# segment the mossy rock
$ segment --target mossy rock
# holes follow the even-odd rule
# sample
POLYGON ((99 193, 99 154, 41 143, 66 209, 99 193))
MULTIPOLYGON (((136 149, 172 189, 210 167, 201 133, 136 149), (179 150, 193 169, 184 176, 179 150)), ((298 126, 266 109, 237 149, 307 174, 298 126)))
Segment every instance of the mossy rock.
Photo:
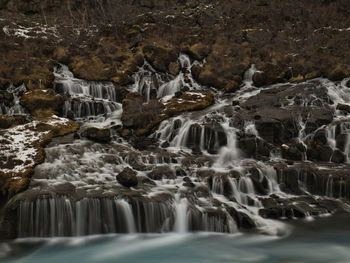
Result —
POLYGON ((116 72, 112 70, 111 70, 109 66, 109 65, 103 63, 99 57, 97 56, 87 57, 89 56, 77 56, 72 58, 72 61, 69 65, 73 72, 75 76, 79 77, 80 78, 92 81, 100 81, 109 80, 111 76, 116 72))
POLYGON ((21 104, 28 109, 31 113, 35 113, 35 111, 42 110, 51 110, 54 112, 58 112, 60 109, 63 103, 63 99, 61 95, 56 94, 52 89, 47 89, 49 90, 33 90, 28 92, 23 95, 20 101, 21 104))
POLYGON ((188 53, 191 58, 195 60, 202 60, 206 57, 207 57, 210 52, 210 48, 206 45, 202 43, 197 43, 191 46, 186 49, 186 53, 188 53))
POLYGON ((198 80, 201 84, 209 87, 213 87, 219 89, 224 89, 227 84, 220 74, 217 73, 212 67, 207 64, 207 65, 204 66, 200 72, 199 77, 198 75, 198 80))
POLYGON ((175 62, 177 61, 179 52, 178 51, 175 47, 167 46, 168 47, 163 46, 153 45, 148 45, 144 47, 143 48, 143 52, 147 60, 152 66, 154 68, 159 71, 164 72, 168 72, 169 65, 171 62, 175 62))
POLYGON ((81 136, 85 137, 89 139, 97 142, 106 143, 110 141, 111 139, 111 132, 109 128, 104 128, 90 127, 85 127, 81 133, 81 136))
POLYGON ((167 116, 173 116, 186 111, 190 111, 201 110, 206 108, 214 103, 214 95, 209 92, 184 92, 180 97, 171 99, 168 103, 167 101, 166 107, 164 111, 165 112, 167 116))
POLYGON ((21 115, 15 116, 8 116, 0 114, 0 128, 2 129, 6 129, 16 125, 18 125, 26 123, 27 121, 26 117, 21 115))
POLYGON ((340 81, 344 79, 345 78, 350 76, 350 67, 349 67, 345 65, 337 65, 334 69, 329 72, 328 77, 330 80, 335 81, 340 81))

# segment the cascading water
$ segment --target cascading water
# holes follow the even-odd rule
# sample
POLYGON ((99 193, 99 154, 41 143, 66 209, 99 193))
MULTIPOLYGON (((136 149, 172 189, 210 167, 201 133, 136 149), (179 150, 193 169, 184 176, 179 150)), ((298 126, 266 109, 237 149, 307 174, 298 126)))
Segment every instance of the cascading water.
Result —
POLYGON ((18 115, 26 115, 27 111, 22 107, 20 103, 20 99, 21 95, 25 93, 27 90, 26 86, 23 84, 17 87, 11 84, 5 91, 4 97, 7 98, 7 103, 3 101, 0 105, 0 114, 4 114, 9 116, 18 115))
MULTIPOLYGON (((289 162, 285 164, 279 153, 281 149, 273 144, 281 144, 278 131, 272 131, 279 141, 268 140, 272 135, 262 132, 261 118, 250 105, 243 114, 253 113, 254 118, 240 121, 239 116, 245 108, 244 103, 265 92, 269 94, 269 88, 263 91, 253 86, 252 78, 256 70, 254 65, 246 72, 241 89, 228 99, 226 94, 218 92, 216 96, 217 104, 198 112, 190 112, 165 120, 150 137, 158 140, 161 146, 153 149, 137 150, 123 140, 114 140, 108 144, 101 144, 82 139, 71 140, 66 144, 53 144, 46 149, 46 162, 37 166, 29 188, 18 201, 19 236, 70 236, 103 233, 168 232, 209 231, 230 233, 254 229, 271 234, 280 234, 284 225, 270 219, 316 216, 333 212, 332 208, 326 208, 328 203, 339 197, 350 200, 350 192, 341 174, 322 174, 322 180, 314 179, 313 168, 289 162), (127 188, 118 183, 114 177, 126 168, 134 169, 138 183, 135 187, 127 188), (254 155, 261 146, 265 149, 259 150, 259 160, 245 158, 248 149, 254 155), (307 198, 312 199, 310 207, 307 198)), ((120 124, 122 109, 117 87, 113 83, 85 81, 75 78, 65 65, 55 67, 55 90, 66 97, 63 115, 92 126, 105 127, 120 124)), ((193 64, 187 56, 179 55, 180 70, 177 76, 158 73, 146 62, 133 77, 135 83, 126 88, 130 91, 137 91, 143 95, 145 104, 152 99, 166 101, 179 91, 204 89, 192 79, 190 69, 193 64)), ((337 118, 331 123, 316 128, 310 127, 310 118, 298 112, 292 127, 299 127, 293 139, 307 147, 319 131, 325 128, 328 132, 324 143, 332 145, 332 151, 339 149, 349 156, 349 130, 347 124, 340 124, 347 118, 337 110, 337 118), (340 149, 338 134, 346 135, 344 149, 340 149)), ((350 102, 342 84, 334 86, 320 80, 322 89, 327 89, 335 107, 341 102, 346 104, 350 102)), ((295 96, 286 96, 286 100, 281 103, 282 110, 294 106, 299 99, 295 96)), ((317 105, 318 98, 305 96, 301 104, 305 107, 317 105)), ((309 152, 305 150, 300 161, 307 160, 309 152)), ((285 142, 284 149, 291 149, 291 142, 285 142)), ((285 85, 271 87, 285 91, 285 85)), ((316 170, 321 172, 331 168, 327 167, 316 170)))
POLYGON ((54 68, 55 80, 55 91, 62 94, 70 98, 64 102, 63 113, 64 117, 69 117, 73 119, 78 119, 97 116, 99 115, 110 114, 121 109, 121 104, 117 102, 118 96, 116 88, 111 82, 96 82, 90 81, 90 82, 74 78, 73 74, 69 70, 67 66, 63 65, 59 65, 54 68))
POLYGON ((169 99, 177 92, 183 90, 200 90, 200 86, 195 82, 190 73, 191 66, 196 62, 192 63, 187 55, 181 54, 179 55, 178 62, 181 67, 181 70, 178 75, 174 77, 170 75, 166 74, 161 74, 154 70, 150 64, 146 62, 144 64, 139 70, 138 72, 133 75, 134 83, 130 87, 129 85, 129 90, 138 92, 144 96, 144 102, 148 103, 150 99, 155 99, 157 98, 165 101, 169 99))

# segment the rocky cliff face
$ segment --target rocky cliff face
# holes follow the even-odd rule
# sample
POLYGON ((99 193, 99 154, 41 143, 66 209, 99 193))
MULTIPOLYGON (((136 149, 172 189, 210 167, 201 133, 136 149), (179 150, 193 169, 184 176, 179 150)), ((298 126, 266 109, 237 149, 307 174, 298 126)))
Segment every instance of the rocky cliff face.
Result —
POLYGON ((347 173, 350 148, 348 115, 350 111, 349 82, 350 71, 349 50, 350 25, 349 18, 350 3, 346 1, 239 1, 151 1, 28 1, 2 0, 0 5, 0 149, 1 218, 3 236, 46 236, 91 234, 105 232, 206 230, 224 232, 255 229, 271 229, 267 219, 296 218, 348 211, 349 194, 347 173), (82 225, 82 218, 90 216, 89 222, 82 225), (100 213, 101 222, 91 215, 100 213))

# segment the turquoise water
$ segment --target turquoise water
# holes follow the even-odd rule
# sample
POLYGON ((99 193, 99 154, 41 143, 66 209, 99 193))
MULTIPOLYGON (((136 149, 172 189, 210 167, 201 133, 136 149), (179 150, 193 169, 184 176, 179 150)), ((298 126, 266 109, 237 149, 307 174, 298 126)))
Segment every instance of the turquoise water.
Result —
POLYGON ((11 262, 49 263, 68 262, 105 262, 152 263, 165 262, 169 263, 220 262, 299 263, 299 262, 340 263, 350 262, 350 235, 349 216, 336 218, 326 218, 311 222, 297 222, 290 226, 290 234, 283 237, 274 237, 261 235, 243 234, 232 235, 208 233, 178 234, 149 234, 93 236, 81 238, 28 239, 24 239, 2 244, 0 251, 0 262, 6 263, 11 262))

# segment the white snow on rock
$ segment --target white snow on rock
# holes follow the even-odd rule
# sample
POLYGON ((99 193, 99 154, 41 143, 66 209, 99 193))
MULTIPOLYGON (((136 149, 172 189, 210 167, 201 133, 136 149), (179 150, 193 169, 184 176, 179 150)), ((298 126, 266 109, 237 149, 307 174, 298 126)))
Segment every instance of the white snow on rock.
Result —
POLYGON ((33 121, 24 125, 20 125, 4 130, 0 131, 0 162, 2 167, 8 167, 0 171, 6 174, 18 174, 24 172, 29 168, 35 165, 35 159, 39 153, 40 141, 44 139, 44 136, 50 133, 50 130, 45 131, 41 131, 36 127, 40 124, 47 124, 53 127, 66 124, 69 120, 64 118, 60 118, 56 116, 52 116, 49 120, 44 122, 38 121, 33 121))

